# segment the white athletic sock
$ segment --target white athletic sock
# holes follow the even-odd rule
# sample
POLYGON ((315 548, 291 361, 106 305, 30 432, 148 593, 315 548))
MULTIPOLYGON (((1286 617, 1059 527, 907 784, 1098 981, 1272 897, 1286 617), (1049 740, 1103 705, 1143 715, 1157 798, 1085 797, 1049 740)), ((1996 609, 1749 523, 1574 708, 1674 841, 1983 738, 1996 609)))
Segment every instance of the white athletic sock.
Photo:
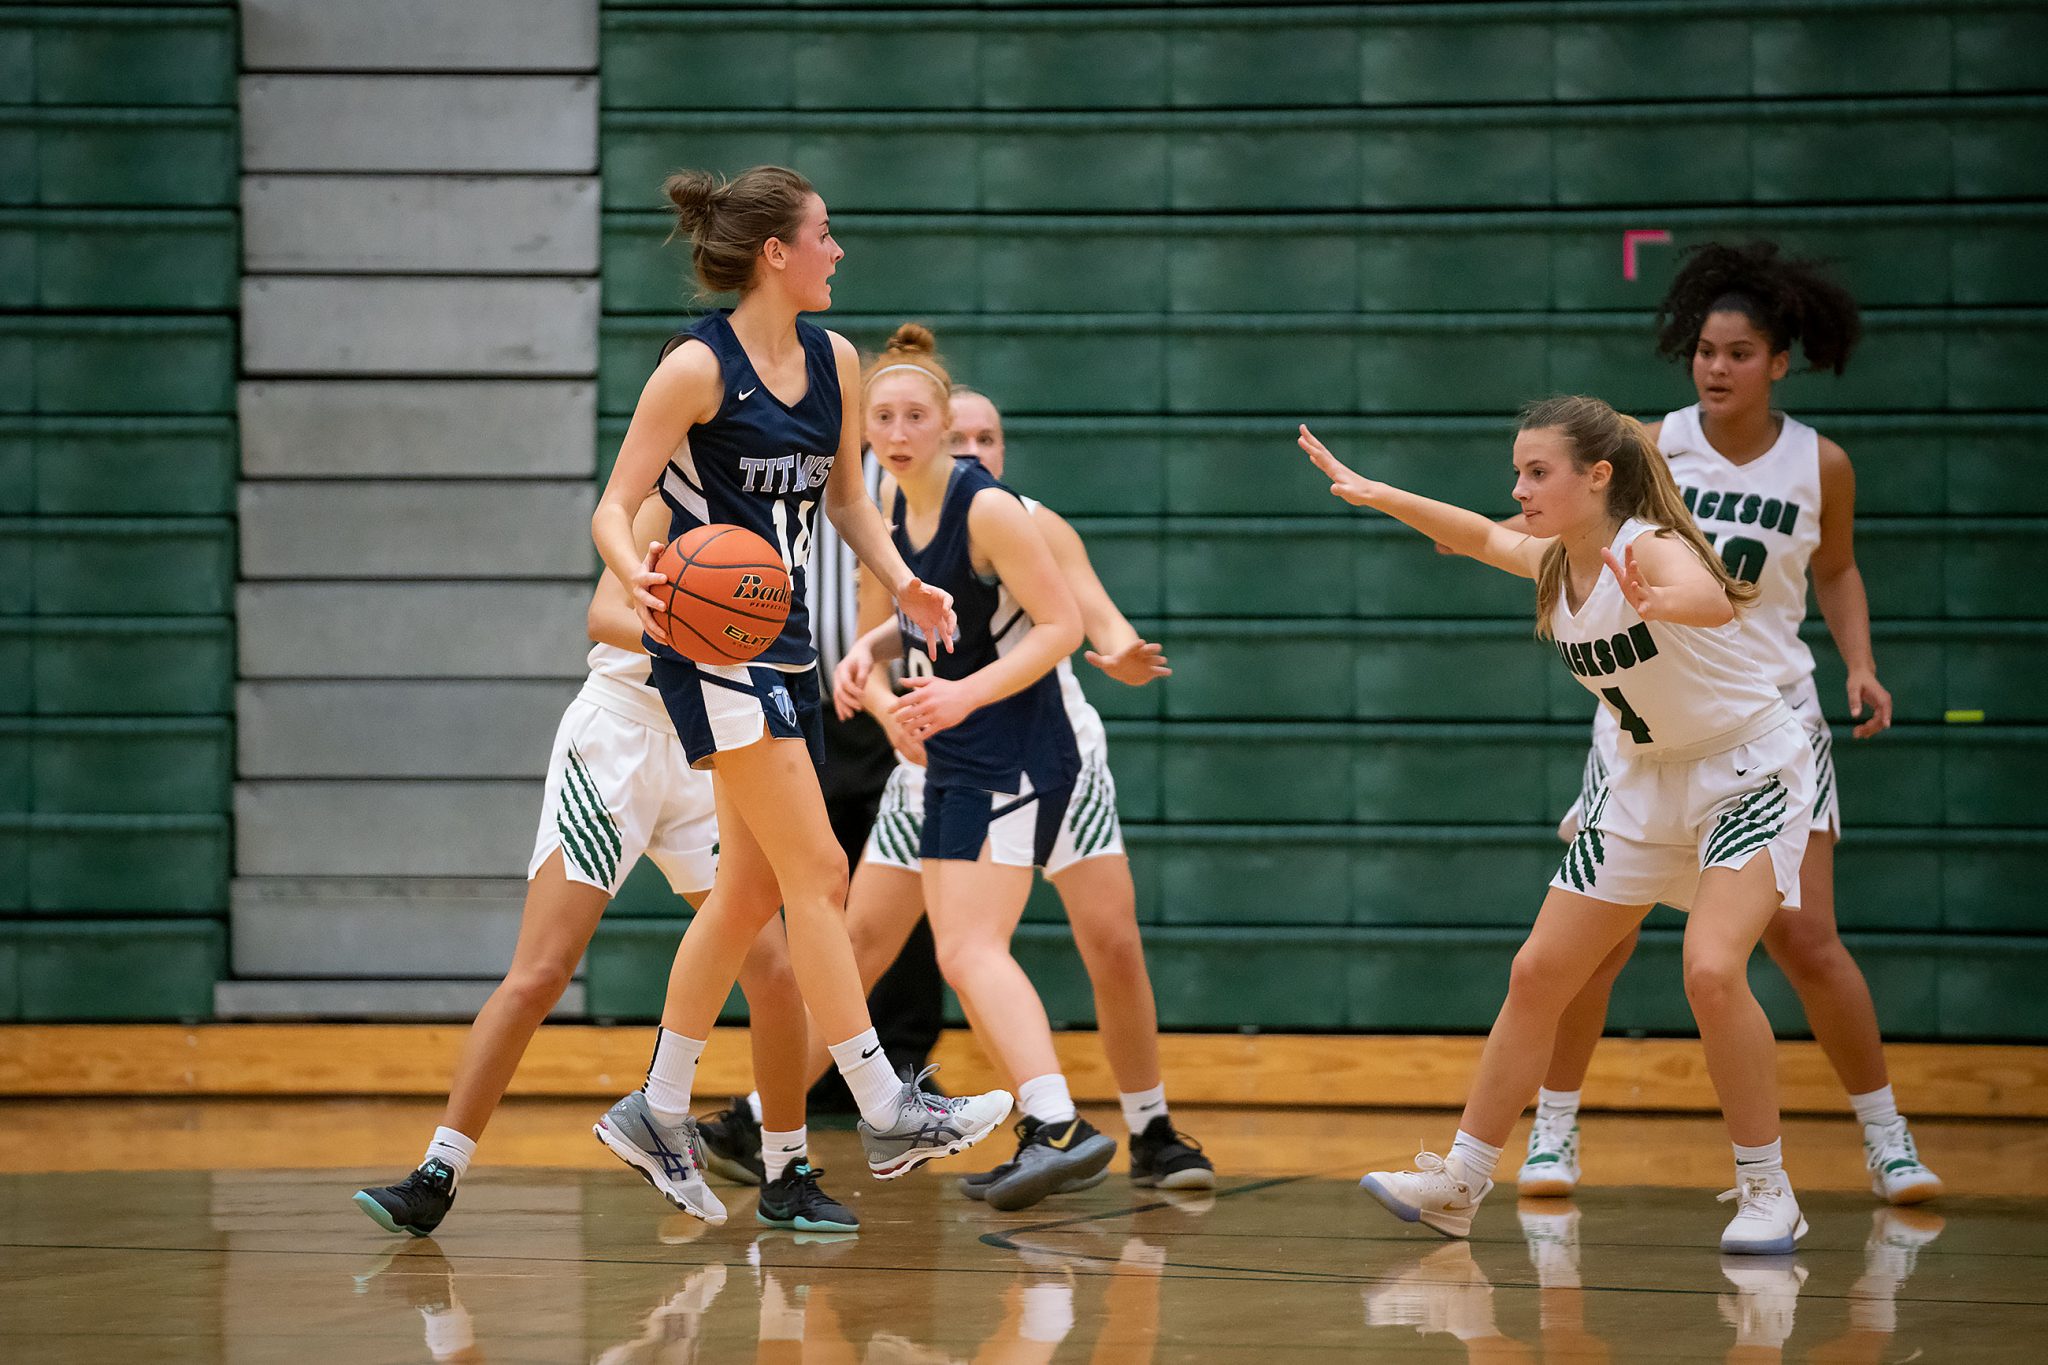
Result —
POLYGON ((807 1154, 807 1126, 785 1132, 763 1129, 761 1151, 766 1181, 772 1182, 780 1178, 792 1164, 804 1160, 807 1154))
POLYGON ((1054 1281, 1029 1285, 1023 1292, 1020 1335, 1024 1340, 1047 1344, 1060 1344, 1071 1331, 1075 1321, 1072 1284, 1054 1281))
POLYGON ((1456 1134, 1449 1159, 1459 1162, 1467 1174, 1473 1177, 1474 1183, 1482 1185, 1490 1180, 1503 1149, 1482 1142, 1461 1129, 1456 1134))
POLYGON ((1892 1124, 1900 1118, 1892 1088, 1888 1083, 1883 1088, 1862 1094, 1848 1096, 1858 1119, 1864 1126, 1892 1124))
POLYGON ((1075 1118, 1078 1113, 1070 1095, 1068 1085, 1063 1075, 1056 1072, 1032 1078, 1021 1083, 1017 1092, 1018 1104, 1025 1114, 1044 1124, 1063 1124, 1075 1118))
POLYGON ((1134 1135, 1142 1133, 1153 1119, 1168 1114, 1164 1088, 1162 1084, 1146 1091, 1119 1093, 1119 1102, 1127 1128, 1134 1135))
POLYGON ((748 1109, 757 1124, 761 1122, 763 1113, 759 1091, 755 1090, 749 1092, 745 1098, 748 1109))
POLYGON ((1578 1090, 1567 1092, 1540 1088, 1538 1094, 1538 1117, 1560 1120, 1575 1117, 1580 1107, 1582 1091, 1578 1090))
POLYGON ((1738 1176, 1757 1174, 1783 1174, 1782 1139, 1776 1139, 1767 1144, 1752 1146, 1733 1144, 1733 1148, 1738 1176))
POLYGON ((666 1125, 674 1125, 688 1115, 696 1069, 707 1041, 688 1038, 663 1028, 659 1031, 657 1047, 643 1087, 649 1107, 656 1119, 666 1125))
POLYGON ((458 1185, 468 1169, 476 1151, 476 1141, 453 1129, 444 1126, 436 1128, 421 1164, 438 1158, 453 1170, 458 1185))
POLYGON ((896 1120, 898 1100, 903 1085, 884 1052, 874 1029, 870 1028, 855 1037, 829 1046, 829 1050, 854 1099, 863 1119, 872 1127, 881 1128, 892 1125, 896 1120))

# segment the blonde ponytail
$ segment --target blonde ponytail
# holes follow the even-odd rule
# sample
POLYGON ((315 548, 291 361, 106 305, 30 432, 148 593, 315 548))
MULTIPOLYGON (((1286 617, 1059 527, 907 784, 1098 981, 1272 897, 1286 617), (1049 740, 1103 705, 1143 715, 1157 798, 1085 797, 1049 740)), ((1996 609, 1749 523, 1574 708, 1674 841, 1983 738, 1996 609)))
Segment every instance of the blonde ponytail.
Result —
MULTIPOLYGON (((1698 528, 1679 491, 1666 460, 1641 422, 1617 411, 1603 401, 1589 396, 1563 396, 1530 403, 1521 411, 1522 430, 1555 429, 1562 433, 1570 446, 1574 465, 1581 472, 1604 459, 1613 469, 1607 491, 1607 513, 1616 520, 1640 519, 1656 528, 1653 534, 1678 536, 1692 550, 1714 576, 1737 611, 1752 605, 1760 595, 1757 586, 1734 577, 1698 528)), ((1561 539, 1546 548, 1537 577, 1537 635, 1548 639, 1555 610, 1564 589, 1567 561, 1561 539)))

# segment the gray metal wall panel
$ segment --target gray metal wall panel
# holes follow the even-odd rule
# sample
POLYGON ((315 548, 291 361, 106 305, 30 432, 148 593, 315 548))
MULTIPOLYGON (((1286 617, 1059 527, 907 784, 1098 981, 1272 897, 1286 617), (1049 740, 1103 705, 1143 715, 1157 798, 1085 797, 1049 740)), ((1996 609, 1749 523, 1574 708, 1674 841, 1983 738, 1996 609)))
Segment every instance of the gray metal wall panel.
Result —
POLYGON ((242 678, 574 678, 581 675, 588 644, 583 626, 591 584, 579 581, 558 583, 278 583, 241 585, 237 593, 237 635, 242 678))
POLYGON ((240 81, 244 172, 403 171, 594 173, 597 167, 597 82, 594 76, 256 75, 240 81))
POLYGON ((231 954, 236 972, 257 977, 383 976, 400 977, 474 977, 501 974, 510 960, 526 887, 523 877, 476 879, 349 876, 345 877, 241 877, 231 888, 231 954))
POLYGON ((587 381, 523 380, 423 381, 308 380, 246 382, 238 390, 244 472, 249 477, 308 479, 378 476, 398 478, 590 477, 595 469, 595 384, 587 381))
POLYGON ((595 279, 403 278, 328 276, 305 277, 246 277, 243 290, 243 366, 245 374, 589 375, 596 369, 599 290, 595 279))
POLYGON ((598 268, 598 182, 593 178, 515 176, 361 177, 268 175, 245 177, 242 184, 244 270, 249 272, 593 274, 598 268))
POLYGON ((588 528, 597 493, 589 481, 551 482, 244 482, 239 490, 241 571, 244 579, 387 578, 566 578, 596 574, 598 564, 588 528))
MULTIPOLYGON (((474 1018, 496 988, 497 980, 394 980, 360 979, 315 980, 274 980, 224 981, 215 986, 214 1011, 216 1018, 240 1020, 346 1020, 466 1022, 474 1018)), ((587 991, 580 982, 572 982, 547 1017, 559 1021, 585 1018, 587 991)), ((419 930, 382 945, 387 953, 407 951, 419 930)))
POLYGON ((579 684, 566 681, 447 681, 260 682, 239 685, 236 698, 237 767, 243 778, 543 778, 554 733, 579 684))
POLYGON ((445 781, 271 781, 238 783, 235 794, 237 875, 245 876, 523 877, 532 847, 542 792, 539 781, 445 781))
POLYGON ((244 67, 253 70, 527 70, 588 71, 598 66, 598 0, 327 0, 241 0, 244 67))

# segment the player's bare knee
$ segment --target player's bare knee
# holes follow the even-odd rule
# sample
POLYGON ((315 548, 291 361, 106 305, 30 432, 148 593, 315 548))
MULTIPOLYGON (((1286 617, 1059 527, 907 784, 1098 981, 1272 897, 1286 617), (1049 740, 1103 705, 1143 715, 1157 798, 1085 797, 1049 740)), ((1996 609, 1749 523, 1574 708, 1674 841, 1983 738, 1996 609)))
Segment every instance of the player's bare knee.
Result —
POLYGON ((1725 954, 1703 952, 1686 954, 1683 971, 1684 987, 1688 1001, 1696 1014, 1714 1015, 1726 1010, 1749 995, 1746 960, 1725 954))
POLYGON ((1836 934, 1808 930, 1775 937, 1768 945, 1771 957, 1795 987, 1823 983, 1844 970, 1855 971, 1853 961, 1836 934))
POLYGON ((1561 1014, 1573 995, 1561 986, 1561 971, 1567 966, 1554 955, 1526 944, 1517 953, 1511 964, 1509 990, 1510 999, 1523 1007, 1561 1014))
POLYGON ((737 981, 748 1004, 750 1017, 759 1018, 778 1010, 802 1010, 803 1004, 793 966, 785 953, 756 953, 748 957, 737 981))
POLYGON ((551 962, 517 966, 507 975, 499 989, 499 994, 523 1016, 544 1017, 559 1001, 571 982, 574 967, 551 962))
POLYGON ((850 883, 848 864, 844 853, 836 843, 827 846, 806 850, 795 867, 780 871, 785 878, 787 907, 793 910, 815 906, 829 908, 834 914, 843 914, 850 883))
POLYGON ((1107 926, 1094 926, 1084 933, 1076 926, 1076 942, 1090 975, 1121 979, 1145 974, 1146 968, 1142 940, 1135 921, 1107 926))
POLYGON ((999 955, 1000 951, 994 944, 970 936, 946 937, 935 942, 935 955, 941 974, 949 985, 958 990, 972 983, 987 966, 999 955))

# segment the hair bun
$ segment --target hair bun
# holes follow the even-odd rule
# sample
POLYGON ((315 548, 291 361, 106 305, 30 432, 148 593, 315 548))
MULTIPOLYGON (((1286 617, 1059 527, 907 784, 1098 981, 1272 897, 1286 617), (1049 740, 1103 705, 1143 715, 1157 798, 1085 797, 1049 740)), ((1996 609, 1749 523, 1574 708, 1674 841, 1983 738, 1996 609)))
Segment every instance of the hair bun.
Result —
POLYGON ((708 172, 694 170, 677 172, 666 179, 663 186, 664 193, 672 205, 681 231, 694 236, 708 225, 715 205, 724 195, 726 186, 718 177, 708 172))
POLYGON ((887 343, 887 350, 894 352, 920 352, 928 355, 936 353, 936 340, 934 334, 928 327, 916 322, 906 322, 897 328, 887 343))

